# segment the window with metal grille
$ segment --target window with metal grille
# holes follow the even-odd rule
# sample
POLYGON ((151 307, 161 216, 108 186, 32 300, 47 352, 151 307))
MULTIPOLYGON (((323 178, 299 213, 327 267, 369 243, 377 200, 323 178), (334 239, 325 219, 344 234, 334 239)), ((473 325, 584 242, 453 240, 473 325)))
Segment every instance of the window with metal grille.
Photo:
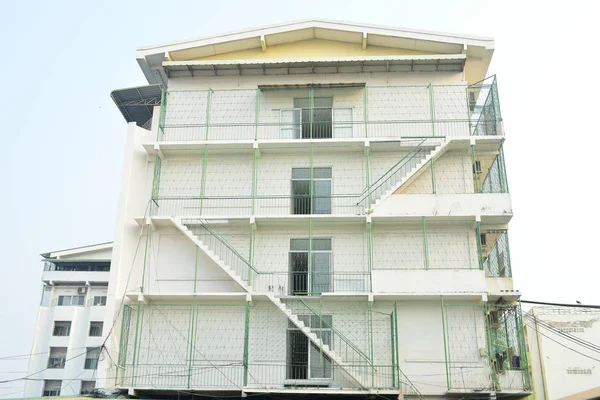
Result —
POLYGON ((51 396, 60 396, 61 391, 62 381, 60 380, 44 380, 44 384, 43 395, 44 397, 51 396))
POLYGON ((94 337, 98 337, 102 336, 103 328, 103 322, 99 321, 91 321, 90 324, 89 332, 89 336, 94 337))
POLYGON ((64 369, 66 360, 67 348, 65 347, 51 347, 50 349, 47 367, 50 369, 64 369))
POLYGON ((53 336, 69 336, 70 334, 71 325, 71 321, 55 321, 54 323, 53 336))
POLYGON ((312 169, 312 177, 310 168, 292 168, 292 214, 331 214, 332 178, 332 167, 318 167, 312 169))
MULTIPOLYGON (((303 332, 289 321, 287 336, 287 359, 286 378, 293 380, 318 379, 332 379, 333 375, 331 359, 317 346, 311 342, 303 332)), ((332 315, 326 315, 321 316, 315 315, 299 315, 298 317, 306 326, 310 327, 312 332, 326 345, 333 351, 332 324, 332 315)))
POLYGON ((289 264, 290 278, 289 286, 291 291, 290 295, 314 295, 332 291, 331 285, 332 253, 332 238, 313 238, 311 247, 309 250, 309 239, 291 239, 290 243, 289 264))

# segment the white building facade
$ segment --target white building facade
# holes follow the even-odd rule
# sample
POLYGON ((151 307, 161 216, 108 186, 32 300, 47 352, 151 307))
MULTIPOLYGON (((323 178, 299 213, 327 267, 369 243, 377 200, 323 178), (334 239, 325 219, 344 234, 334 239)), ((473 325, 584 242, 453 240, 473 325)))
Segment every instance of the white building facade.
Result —
POLYGON ((96 385, 97 370, 104 327, 107 293, 110 271, 112 243, 104 243, 78 248, 56 251, 42 254, 44 266, 42 275, 43 289, 30 359, 25 387, 24 397, 57 396, 69 396, 89 393, 96 385))
POLYGON ((533 385, 536 395, 536 399, 583 399, 592 398, 600 394, 600 349, 600 310, 592 308, 554 307, 533 307, 525 316, 525 330, 531 358, 533 385))
POLYGON ((136 57, 151 86, 114 91, 112 96, 129 124, 105 324, 115 327, 105 334, 107 354, 98 370, 100 386, 125 389, 138 395, 208 393, 241 395, 298 394, 409 396, 521 396, 531 391, 518 297, 513 289, 507 231, 512 214, 502 151, 504 136, 495 78, 485 79, 494 46, 491 39, 325 21, 310 20, 139 49, 136 57))

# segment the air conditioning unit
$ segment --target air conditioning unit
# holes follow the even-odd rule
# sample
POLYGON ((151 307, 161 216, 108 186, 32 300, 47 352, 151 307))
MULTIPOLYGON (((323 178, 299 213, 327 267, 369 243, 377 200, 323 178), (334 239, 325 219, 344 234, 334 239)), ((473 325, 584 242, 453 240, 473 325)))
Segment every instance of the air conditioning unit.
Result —
POLYGON ((480 242, 482 247, 487 247, 487 242, 486 235, 487 234, 484 233, 480 234, 480 242))
POLYGON ((80 287, 77 289, 77 293, 80 294, 86 294, 87 290, 87 288, 85 287, 80 287))
POLYGON ((475 93, 474 91, 470 91, 469 93, 468 91, 469 107, 471 112, 473 112, 475 108, 476 102, 476 98, 475 93))
POLYGON ((477 160, 475 160, 473 167, 473 173, 479 175, 482 173, 481 161, 477 160))

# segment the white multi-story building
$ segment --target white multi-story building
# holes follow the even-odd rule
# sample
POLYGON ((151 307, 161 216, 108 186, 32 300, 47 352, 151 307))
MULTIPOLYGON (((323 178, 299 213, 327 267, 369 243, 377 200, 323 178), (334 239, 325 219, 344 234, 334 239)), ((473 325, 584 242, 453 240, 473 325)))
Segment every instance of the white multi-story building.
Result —
POLYGON ((85 394, 90 392, 95 386, 98 362, 104 329, 107 292, 110 273, 112 243, 102 243, 94 245, 40 254, 43 258, 44 268, 42 275, 43 289, 25 387, 24 397, 57 396, 85 394))
POLYGON ((106 354, 98 370, 98 385, 126 390, 141 396, 156 394, 189 395, 327 394, 398 396, 520 397, 531 390, 518 296, 513 289, 507 231, 512 212, 502 149, 504 133, 495 78, 486 78, 494 46, 492 39, 311 19, 138 49, 137 61, 151 86, 113 91, 112 97, 129 123, 105 323, 106 354))
POLYGON ((524 322, 532 369, 532 381, 537 400, 556 399, 581 399, 596 398, 600 393, 600 309, 573 307, 545 307, 533 307, 525 316, 524 322))

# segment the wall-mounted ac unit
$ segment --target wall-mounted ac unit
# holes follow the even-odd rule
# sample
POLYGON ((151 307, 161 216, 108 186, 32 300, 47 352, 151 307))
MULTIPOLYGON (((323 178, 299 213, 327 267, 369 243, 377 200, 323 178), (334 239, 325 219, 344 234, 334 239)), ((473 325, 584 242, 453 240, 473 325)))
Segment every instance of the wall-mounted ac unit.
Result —
POLYGON ((469 93, 468 91, 469 107, 471 112, 473 112, 476 104, 476 100, 475 93, 474 91, 470 91, 469 93))
POLYGON ((77 293, 80 294, 86 294, 87 290, 87 288, 85 287, 80 287, 77 289, 77 293))

